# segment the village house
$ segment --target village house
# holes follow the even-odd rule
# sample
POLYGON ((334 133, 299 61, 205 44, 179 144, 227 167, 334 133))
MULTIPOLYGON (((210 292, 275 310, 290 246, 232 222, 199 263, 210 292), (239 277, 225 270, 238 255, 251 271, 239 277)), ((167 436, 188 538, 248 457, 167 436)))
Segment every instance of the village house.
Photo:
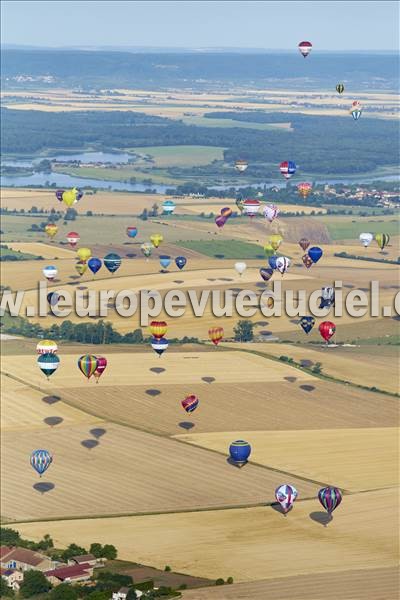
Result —
POLYGON ((88 564, 94 567, 97 565, 98 561, 96 557, 92 554, 85 554, 87 555, 72 556, 68 561, 68 565, 74 565, 88 564))
POLYGON ((61 583, 74 583, 88 581, 93 575, 93 566, 87 563, 80 564, 73 564, 52 569, 44 572, 44 574, 51 584, 55 586, 59 585, 61 583))
MULTIPOLYGON (((123 587, 117 592, 113 592, 111 600, 126 600, 128 596, 129 591, 129 587, 123 587)), ((143 594, 143 592, 139 590, 134 590, 138 599, 140 599, 143 594)))
POLYGON ((14 591, 18 591, 20 587, 20 584, 23 580, 24 576, 22 572, 14 569, 6 569, 0 566, 0 575, 4 578, 7 583, 8 587, 12 588, 14 591))
POLYGON ((1 546, 0 549, 0 567, 7 569, 15 569, 21 571, 26 571, 32 569, 44 571, 54 568, 56 563, 46 556, 25 548, 1 546))

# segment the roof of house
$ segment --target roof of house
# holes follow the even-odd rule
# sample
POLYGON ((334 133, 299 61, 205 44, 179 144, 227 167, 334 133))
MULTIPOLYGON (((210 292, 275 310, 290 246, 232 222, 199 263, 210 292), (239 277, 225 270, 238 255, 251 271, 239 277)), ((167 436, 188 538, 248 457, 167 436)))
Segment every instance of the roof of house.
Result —
POLYGON ((23 548, 16 547, 11 549, 11 551, 3 556, 2 560, 6 559, 8 561, 12 560, 27 564, 33 566, 37 566, 45 560, 49 558, 39 554, 31 550, 23 548))
POLYGON ((129 592, 129 588, 127 587, 123 587, 119 589, 119 593, 126 594, 129 592))
POLYGON ((13 547, 5 546, 0 546, 0 559, 2 559, 13 550, 13 547))
POLYGON ((9 569, 0 567, 0 575, 6 577, 7 577, 13 574, 13 573, 17 571, 14 569, 9 569))
POLYGON ((97 560, 95 556, 92 554, 88 554, 84 555, 80 555, 71 557, 71 559, 79 564, 86 563, 92 561, 97 560))
POLYGON ((85 563, 83 564, 75 565, 71 565, 50 570, 44 573, 46 577, 53 576, 61 580, 69 578, 78 577, 86 574, 90 575, 90 571, 94 568, 89 564, 85 563))

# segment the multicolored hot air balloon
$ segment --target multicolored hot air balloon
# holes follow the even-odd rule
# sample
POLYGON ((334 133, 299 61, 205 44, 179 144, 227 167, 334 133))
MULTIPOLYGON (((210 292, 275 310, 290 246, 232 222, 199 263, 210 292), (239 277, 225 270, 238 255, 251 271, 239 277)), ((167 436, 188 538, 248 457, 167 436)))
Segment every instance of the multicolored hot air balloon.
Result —
POLYGON ((177 267, 181 270, 184 268, 187 263, 187 259, 186 258, 182 256, 178 256, 175 260, 175 263, 177 267))
POLYGON ((238 209, 241 214, 243 213, 243 200, 242 198, 238 198, 235 202, 236 205, 238 209))
POLYGON ((168 215, 173 214, 176 208, 176 204, 171 200, 166 200, 162 203, 163 213, 168 215))
POLYGON ((48 281, 52 281, 56 277, 58 273, 58 269, 54 266, 52 265, 51 265, 44 267, 42 270, 43 275, 45 276, 48 281))
POLYGON ((45 471, 49 468, 53 460, 53 458, 47 450, 39 449, 32 452, 30 459, 30 464, 39 475, 41 477, 45 471))
POLYGON ((323 253, 322 249, 318 247, 313 247, 308 250, 308 254, 311 259, 313 263, 317 263, 321 257, 322 257, 323 253))
POLYGON ((127 236, 130 238, 135 238, 137 234, 138 231, 136 226, 128 226, 126 229, 127 236))
POLYGON ((140 248, 143 255, 145 256, 146 260, 151 256, 153 248, 152 244, 146 242, 142 244, 140 248))
POLYGON ((310 240, 309 240, 305 238, 301 238, 299 242, 299 246, 301 247, 303 251, 306 251, 307 249, 310 245, 310 240))
POLYGON ((235 161, 235 169, 239 172, 241 173, 245 171, 248 167, 248 162, 244 160, 239 160, 241 159, 235 161))
POLYGON ((302 261, 305 267, 308 269, 313 265, 313 261, 312 260, 308 254, 304 254, 302 257, 302 261))
POLYGON ((283 240, 283 237, 279 234, 274 234, 270 236, 269 240, 269 244, 272 248, 275 253, 276 253, 280 246, 283 240))
POLYGON ((64 189, 60 189, 56 191, 55 194, 58 201, 62 202, 63 198, 62 197, 65 190, 64 189))
POLYGON ((62 196, 62 200, 64 203, 68 208, 72 207, 72 205, 76 203, 81 199, 83 195, 82 191, 74 187, 70 190, 67 190, 63 191, 62 196))
POLYGON ((280 163, 279 168, 281 173, 285 179, 288 179, 292 177, 295 173, 297 168, 295 163, 292 161, 284 161, 280 163))
POLYGON ((328 343, 331 338, 335 333, 336 329, 336 327, 334 323, 329 321, 323 321, 319 326, 319 330, 320 334, 324 340, 328 343))
POLYGON ((158 248, 159 246, 163 241, 163 236, 160 234, 153 234, 150 236, 150 240, 152 244, 155 248, 158 248))
POLYGON ((261 205, 260 201, 256 199, 247 199, 243 201, 243 210, 244 214, 252 218, 258 213, 261 205))
POLYGON ((150 329, 152 336, 156 339, 161 339, 166 334, 168 327, 167 323, 164 321, 156 321, 154 320, 150 322, 150 329))
POLYGON ((187 413, 191 413, 192 412, 198 407, 199 401, 198 397, 193 394, 188 396, 181 402, 182 406, 187 413))
POLYGON ((88 267, 88 265, 86 262, 78 261, 75 265, 75 269, 81 277, 84 273, 85 273, 88 267))
POLYGON ((208 332, 209 338, 216 347, 222 339, 224 335, 224 331, 222 327, 211 327, 208 332))
POLYGON ((38 356, 37 363, 41 371, 46 375, 47 379, 56 371, 59 366, 60 360, 56 354, 48 352, 48 353, 41 354, 38 356))
POLYGON ((356 121, 361 117, 362 113, 361 107, 356 107, 351 110, 350 113, 355 121, 356 121))
POLYGON ((261 268, 259 271, 260 274, 263 280, 267 282, 268 281, 269 281, 274 273, 274 270, 271 268, 261 268))
POLYGON ((89 380, 92 375, 93 375, 97 368, 97 358, 93 355, 87 354, 81 356, 77 361, 78 367, 85 377, 89 380))
POLYGON ((368 232, 364 233, 361 233, 359 237, 360 242, 362 243, 364 247, 368 247, 374 238, 374 235, 371 233, 366 233, 368 232))
POLYGON ((44 228, 44 230, 47 236, 52 240, 53 240, 58 231, 58 226, 54 223, 48 223, 44 228))
POLYGON ((85 247, 81 247, 83 248, 79 248, 76 253, 78 258, 81 262, 87 262, 87 261, 92 255, 92 253, 90 249, 85 247))
POLYGON ((233 211, 232 210, 230 207, 222 207, 220 211, 220 215, 226 219, 227 219, 231 216, 233 211))
POLYGON ((244 262, 236 262, 234 265, 234 267, 236 271, 240 276, 244 273, 247 268, 247 264, 244 262))
POLYGON ((276 269, 281 273, 282 277, 287 271, 290 266, 291 262, 289 258, 284 256, 279 256, 276 260, 276 269))
POLYGON ((96 364, 96 368, 92 375, 96 378, 96 383, 98 383, 99 379, 103 373, 107 366, 107 360, 106 358, 101 356, 97 356, 96 359, 97 363, 96 364))
POLYGON ((312 49, 312 44, 308 41, 303 41, 298 44, 299 53, 300 52, 305 59, 310 53, 312 49))
POLYGON ((225 217, 221 215, 218 215, 215 219, 215 224, 216 224, 218 228, 222 228, 224 226, 228 219, 225 217))
POLYGON ((80 237, 78 233, 74 232, 69 232, 66 237, 67 241, 72 248, 75 248, 77 244, 80 240, 80 237))
POLYGON ((342 94, 343 93, 345 88, 343 84, 342 83, 338 83, 336 86, 336 91, 340 94, 342 94))
POLYGON ((162 268, 163 269, 167 269, 171 263, 171 257, 167 255, 160 255, 159 258, 160 264, 162 268))
POLYGON ((37 344, 36 349, 38 354, 47 354, 45 353, 56 354, 58 351, 58 347, 56 343, 54 341, 50 340, 42 340, 37 344))
POLYGON ((275 205, 272 204, 264 206, 263 212, 266 219, 271 223, 272 223, 274 219, 278 216, 279 212, 279 208, 275 205))
POLYGON ((105 266, 110 273, 114 274, 119 268, 120 267, 122 262, 121 258, 118 254, 114 253, 109 253, 104 257, 103 261, 105 266))
POLYGON ((99 271, 102 266, 103 262, 102 264, 102 260, 96 257, 92 257, 88 260, 87 265, 90 270, 94 275, 99 271))
POLYGON ((335 291, 333 287, 323 287, 321 291, 321 301, 319 307, 319 308, 323 308, 327 307, 329 308, 335 304, 335 291))
POLYGON ((311 192, 312 190, 312 184, 307 182, 303 182, 298 184, 297 189, 300 196, 304 199, 306 199, 311 192))
POLYGON ((309 334, 311 330, 312 330, 315 324, 315 318, 311 316, 304 316, 300 319, 299 323, 303 330, 306 334, 309 334))
POLYGON ((236 466, 241 467, 245 465, 248 461, 248 459, 251 453, 251 447, 249 443, 243 440, 237 440, 232 442, 229 448, 230 459, 236 466))
POLYGON ((160 357, 165 351, 168 347, 168 341, 164 338, 162 338, 158 339, 154 337, 152 338, 151 339, 151 345, 153 349, 159 356, 160 357))
POLYGON ((390 238, 389 234, 383 233, 376 233, 375 236, 375 240, 377 243, 381 251, 389 244, 390 238))
POLYGON ((339 506, 342 500, 342 493, 338 488, 334 487, 326 487, 319 490, 318 494, 318 498, 321 504, 325 509, 329 515, 339 506))
POLYGON ((288 484, 284 484, 275 489, 275 497, 277 501, 280 505, 283 513, 286 515, 291 509, 296 499, 297 499, 298 493, 295 487, 288 484))

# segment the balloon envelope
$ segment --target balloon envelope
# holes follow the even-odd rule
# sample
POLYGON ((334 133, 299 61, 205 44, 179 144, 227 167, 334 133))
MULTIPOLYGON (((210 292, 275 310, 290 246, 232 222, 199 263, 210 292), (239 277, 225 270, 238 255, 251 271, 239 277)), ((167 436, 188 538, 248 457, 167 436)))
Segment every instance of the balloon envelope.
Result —
POLYGON ((322 249, 318 247, 313 247, 308 250, 308 254, 311 259, 313 262, 314 263, 318 262, 321 257, 322 257, 323 253, 322 249))
POLYGON ((38 355, 37 363, 40 369, 46 376, 48 378, 56 371, 59 365, 60 361, 59 357, 53 353, 46 353, 38 355))
POLYGON ((236 262, 234 266, 235 269, 239 275, 242 275, 246 269, 247 268, 247 264, 244 262, 236 262))
POLYGON ((165 269, 170 265, 171 261, 171 257, 166 255, 160 255, 159 259, 161 267, 165 269))
POLYGON ((177 267, 181 270, 184 268, 187 263, 187 259, 186 258, 182 256, 178 256, 175 260, 175 263, 177 267))
POLYGON ((304 58, 305 58, 308 56, 312 49, 312 44, 308 41, 303 41, 298 44, 299 53, 300 52, 301 53, 304 58))
POLYGON ((69 232, 66 237, 69 244, 72 248, 76 247, 77 243, 80 241, 80 237, 78 233, 74 232, 69 232))
POLYGON ((83 374, 88 380, 92 376, 95 371, 97 367, 97 360, 96 356, 87 354, 82 356, 78 360, 78 367, 83 374))
POLYGON ((100 356, 96 356, 97 365, 95 370, 93 374, 97 383, 107 366, 107 359, 104 357, 100 356))
POLYGON ((77 249, 77 255, 79 259, 81 262, 85 262, 91 257, 92 253, 90 249, 85 247, 84 247, 77 249))
POLYGON ((375 236, 375 240, 381 250, 381 251, 388 245, 390 240, 390 236, 388 234, 384 233, 376 233, 375 236))
POLYGON ((342 500, 342 493, 338 488, 334 487, 326 487, 319 490, 318 495, 319 500, 321 504, 330 515, 340 504, 342 500))
POLYGON ((56 354, 58 350, 58 346, 57 345, 54 341, 50 340, 45 340, 41 341, 37 344, 36 349, 38 354, 44 354, 48 353, 52 354, 56 354))
POLYGON ((214 328, 210 328, 208 332, 209 338, 212 342, 215 345, 219 345, 218 344, 222 339, 224 335, 224 331, 222 327, 212 327, 214 328))
POLYGON ((273 222, 273 221, 277 216, 279 214, 279 210, 277 206, 270 204, 272 205, 266 205, 264 208, 264 215, 269 222, 273 222))
POLYGON ((93 257, 89 259, 87 263, 88 267, 93 274, 95 274, 99 271, 102 266, 102 260, 96 257, 93 257))
POLYGON ((150 322, 150 330, 153 337, 157 339, 161 339, 165 334, 167 332, 168 326, 166 322, 164 321, 156 321, 154 320, 150 322))
POLYGON ((269 281, 269 280, 272 276, 274 274, 274 270, 271 268, 261 268, 259 271, 259 272, 261 276, 264 281, 269 281))
POLYGON ((121 265, 122 260, 121 259, 121 258, 118 254, 114 253, 108 253, 104 258, 104 264, 110 273, 113 273, 118 270, 121 265))
POLYGON ((369 245, 374 238, 374 235, 371 233, 365 232, 367 233, 361 233, 359 237, 360 240, 364 247, 370 246, 369 245))
POLYGON ((39 449, 32 452, 30 459, 30 464, 40 476, 48 469, 53 460, 52 456, 50 454, 48 450, 39 449))
POLYGON ((187 413, 190 413, 194 411, 198 407, 199 401, 198 397, 197 396, 192 394, 188 396, 181 402, 182 406, 187 413))
POLYGON ((343 84, 339 83, 336 86, 336 91, 340 94, 342 94, 343 93, 345 88, 343 84))
POLYGON ((154 351, 160 356, 162 355, 164 351, 168 348, 168 341, 164 338, 158 339, 154 337, 151 340, 151 345, 154 351))
POLYGON ((305 238, 301 238, 299 242, 299 244, 303 251, 306 251, 310 244, 310 242, 309 240, 305 238))
POLYGON ((308 334, 313 328, 315 324, 315 318, 311 316, 304 316, 299 320, 300 325, 305 333, 308 334))
POLYGON ((268 261, 270 268, 274 270, 278 267, 276 267, 277 256, 276 255, 272 255, 268 257, 268 261))
POLYGON ((298 493, 295 487, 287 484, 284 484, 275 489, 275 495, 276 499, 281 506, 282 510, 285 514, 291 509, 298 495, 298 493))
POLYGON ((230 457, 233 462, 239 466, 242 466, 247 463, 249 457, 251 453, 251 447, 249 443, 243 440, 237 440, 232 442, 229 448, 230 457))
POLYGON ((215 224, 216 224, 218 228, 222 228, 225 224, 227 220, 227 218, 221 215, 220 215, 215 218, 215 224))
POLYGON ((325 341, 328 342, 334 334, 336 329, 336 327, 334 323, 329 321, 323 321, 319 326, 319 330, 320 334, 325 341))
POLYGON ((126 229, 127 236, 130 238, 135 238, 137 234, 137 227, 135 226, 128 226, 126 229))
POLYGON ((286 257, 282 256, 281 256, 276 259, 276 269, 283 275, 288 269, 291 263, 290 259, 286 257))
POLYGON ((44 267, 42 270, 43 275, 50 281, 54 279, 56 276, 58 272, 58 269, 54 266, 51 265, 44 267))
POLYGON ((157 248, 159 247, 163 240, 163 236, 160 234, 154 234, 150 236, 150 240, 154 247, 157 248))

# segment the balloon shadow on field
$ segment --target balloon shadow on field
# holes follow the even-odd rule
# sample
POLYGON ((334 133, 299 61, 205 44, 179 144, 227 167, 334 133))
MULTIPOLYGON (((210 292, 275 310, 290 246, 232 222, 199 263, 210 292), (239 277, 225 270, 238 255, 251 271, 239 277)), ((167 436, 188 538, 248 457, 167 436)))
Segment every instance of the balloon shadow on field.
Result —
POLYGON ((51 395, 53 396, 46 396, 42 398, 42 401, 49 405, 55 404, 61 400, 61 398, 55 395, 51 395))
POLYGON ((215 381, 215 378, 213 377, 202 377, 201 380, 209 384, 210 384, 215 381))
POLYGON ((325 527, 333 520, 333 516, 327 512, 315 511, 316 512, 311 512, 309 515, 310 519, 324 526, 325 527))
POLYGON ((315 362, 309 359, 300 359, 300 363, 301 367, 310 368, 314 363, 315 362))
POLYGON ((80 290, 86 290, 89 289, 85 286, 78 286, 77 289, 80 290))
POLYGON ((153 397, 157 396, 161 394, 161 391, 157 389, 147 389, 146 391, 145 389, 145 393, 150 396, 153 397))
POLYGON ((173 282, 177 284, 181 284, 184 283, 184 280, 174 280, 173 282))
POLYGON ((247 464, 247 462, 242 465, 237 464, 231 457, 228 457, 226 460, 226 461, 229 465, 238 469, 240 469, 247 464))
POLYGON ((99 442, 96 440, 91 439, 87 439, 80 442, 82 446, 83 446, 89 450, 90 450, 99 445, 99 442))
POLYGON ((106 432, 106 430, 102 428, 94 428, 89 431, 90 434, 97 439, 98 438, 102 437, 106 432))
POLYGON ((187 421, 183 421, 178 424, 179 426, 180 427, 188 431, 194 427, 195 425, 194 423, 187 421))
POLYGON ((286 517, 286 516, 290 511, 291 509, 285 513, 282 508, 280 504, 277 502, 275 502, 270 505, 273 510, 279 513, 283 516, 286 517))
POLYGON ((126 253, 125 257, 126 256, 128 258, 132 259, 136 257, 137 255, 134 253, 126 253))
POLYGON ((285 376, 284 379, 289 382, 292 383, 293 383, 297 381, 297 377, 289 376, 285 376))
POLYGON ((159 374, 165 371, 166 370, 165 368, 157 367, 153 367, 149 369, 150 371, 155 373, 158 374, 159 374))
POLYGON ((304 384, 305 385, 300 385, 300 389, 305 390, 303 391, 311 392, 315 390, 315 386, 304 384))
POLYGON ((55 488, 55 484, 54 484, 50 482, 37 482, 39 483, 35 483, 32 487, 37 491, 43 494, 52 490, 55 488))
POLYGON ((51 416, 53 417, 45 417, 47 418, 43 419, 44 423, 50 426, 51 427, 53 427, 62 423, 64 419, 60 417, 56 416, 51 416))

